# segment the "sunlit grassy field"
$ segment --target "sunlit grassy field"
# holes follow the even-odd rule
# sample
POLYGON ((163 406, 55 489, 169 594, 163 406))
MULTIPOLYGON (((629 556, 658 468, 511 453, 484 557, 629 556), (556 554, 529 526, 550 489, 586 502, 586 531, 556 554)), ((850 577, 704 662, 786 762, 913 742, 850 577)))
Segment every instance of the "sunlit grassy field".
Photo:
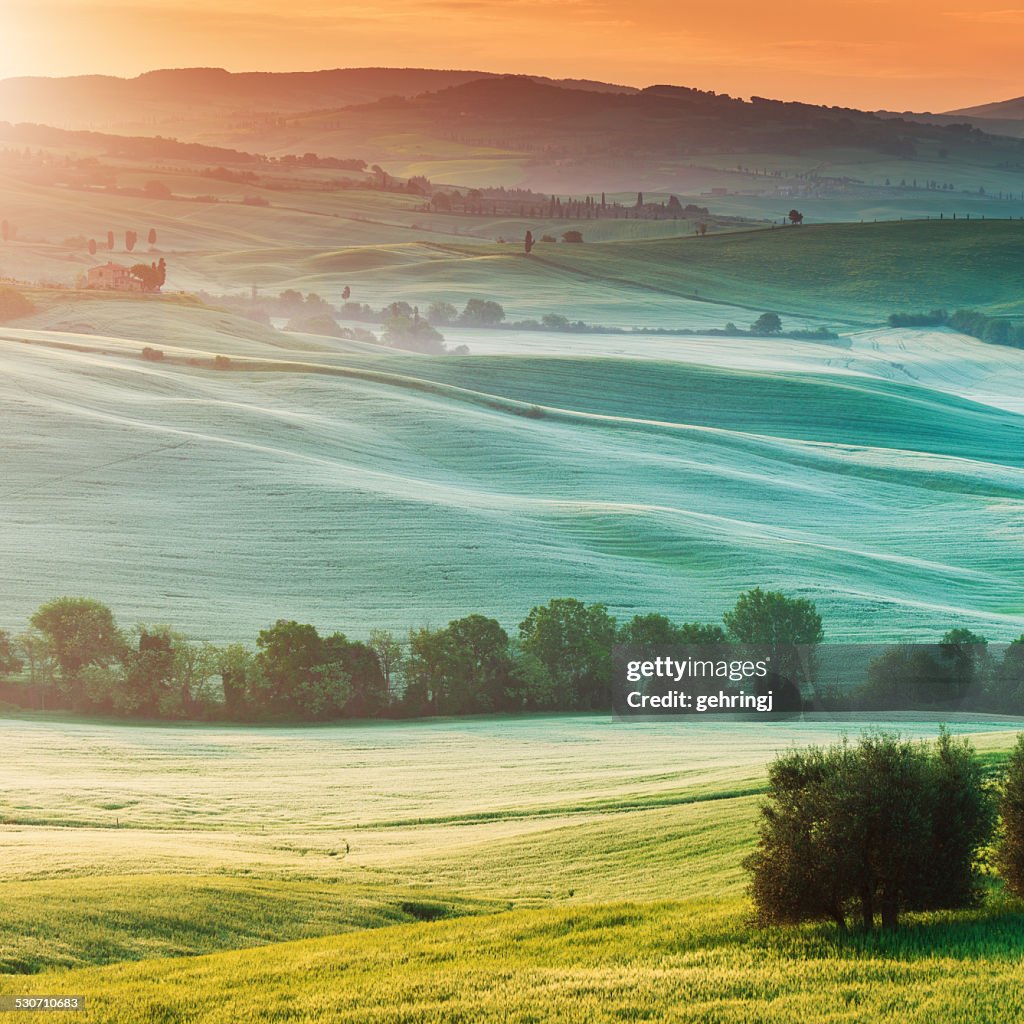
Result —
MULTIPOLYGON (((0 883, 0 992, 86 994, 92 1007, 74 1020, 622 1020, 878 1020, 1009 1020, 1017 1012, 1021 974, 1016 949, 1021 913, 999 900, 977 914, 916 916, 897 937, 840 939, 826 926, 767 932, 750 927, 740 860, 752 844, 765 761, 794 743, 829 742, 845 729, 836 723, 717 724, 613 723, 603 716, 553 716, 310 728, 145 727, 31 719, 0 721, 4 751, 0 883)), ((963 724, 987 759, 999 759, 1015 739, 1012 726, 978 720, 963 724)), ((905 736, 934 735, 937 723, 908 720, 898 723, 905 736)))

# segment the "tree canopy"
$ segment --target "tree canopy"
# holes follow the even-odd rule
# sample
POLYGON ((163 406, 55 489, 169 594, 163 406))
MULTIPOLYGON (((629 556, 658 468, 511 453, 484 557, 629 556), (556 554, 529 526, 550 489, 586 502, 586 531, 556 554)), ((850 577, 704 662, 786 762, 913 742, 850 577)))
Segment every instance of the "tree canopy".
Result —
POLYGON ((770 765, 768 798, 762 809, 758 845, 743 864, 751 875, 750 891, 759 921, 765 924, 827 919, 846 929, 848 916, 856 912, 864 928, 870 930, 878 917, 885 928, 895 927, 903 911, 968 906, 977 899, 980 884, 976 861, 979 850, 990 838, 994 821, 992 800, 984 786, 981 768, 967 740, 954 740, 944 729, 933 747, 884 733, 864 735, 857 743, 785 753, 770 765))

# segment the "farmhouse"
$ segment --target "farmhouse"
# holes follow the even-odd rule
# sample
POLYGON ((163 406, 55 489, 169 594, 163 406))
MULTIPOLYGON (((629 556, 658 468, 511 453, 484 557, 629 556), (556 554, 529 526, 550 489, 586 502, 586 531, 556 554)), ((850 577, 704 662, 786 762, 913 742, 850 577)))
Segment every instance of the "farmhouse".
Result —
POLYGON ((87 274, 86 288, 93 289, 128 291, 143 291, 143 282, 133 275, 129 268, 123 265, 108 261, 106 264, 90 268, 87 274))

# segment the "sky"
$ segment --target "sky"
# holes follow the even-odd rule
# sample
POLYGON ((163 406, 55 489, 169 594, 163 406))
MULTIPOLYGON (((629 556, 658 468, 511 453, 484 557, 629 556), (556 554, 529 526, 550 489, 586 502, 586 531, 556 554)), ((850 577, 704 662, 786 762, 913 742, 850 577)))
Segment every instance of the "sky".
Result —
POLYGON ((92 73, 132 76, 158 67, 215 66, 234 71, 286 71, 341 67, 384 66, 454 68, 589 78, 641 86, 658 83, 687 85, 745 97, 752 95, 879 109, 939 111, 1023 95, 1024 0, 630 0, 362 0, 217 0, 3 0, 0 9, 0 78, 22 75, 59 76, 92 73))

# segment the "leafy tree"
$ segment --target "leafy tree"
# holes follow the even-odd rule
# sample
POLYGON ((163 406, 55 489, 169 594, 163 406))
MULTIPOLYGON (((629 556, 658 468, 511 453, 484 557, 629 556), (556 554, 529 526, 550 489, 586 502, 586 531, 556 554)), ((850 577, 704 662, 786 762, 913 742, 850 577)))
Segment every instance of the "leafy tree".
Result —
POLYGON ((407 713, 414 715, 439 714, 444 705, 444 687, 446 675, 446 638, 444 630, 431 630, 426 627, 409 630, 408 649, 404 671, 406 683, 403 699, 403 706, 407 713))
POLYGON ((915 645, 902 645, 888 650, 869 664, 867 672, 867 680, 857 693, 867 710, 884 710, 905 709, 909 706, 939 703, 953 699, 956 691, 949 663, 934 656, 931 650, 915 645))
POLYGON ((128 253, 133 251, 137 243, 138 238, 137 233, 133 230, 129 230, 125 232, 125 248, 128 253))
POLYGON ((452 324, 458 318, 458 309, 452 304, 445 301, 435 301, 428 307, 426 318, 429 323, 434 326, 444 326, 452 324))
POLYGON ((530 255, 535 243, 534 238, 531 231, 527 230, 524 240, 524 250, 526 255, 530 255))
POLYGON ((563 242, 578 244, 584 242, 583 233, 575 229, 571 229, 563 232, 562 237, 563 242))
POLYGON ((505 312, 502 306, 496 302, 491 300, 469 299, 459 318, 459 322, 464 326, 479 327, 495 327, 505 318, 505 312))
POLYGON ((510 642, 511 668, 507 692, 509 710, 516 709, 529 711, 552 710, 560 707, 560 697, 556 684, 539 658, 532 653, 523 649, 520 641, 510 642))
POLYGON ((46 699, 54 688, 57 666, 51 645, 45 635, 33 628, 19 635, 17 639, 18 649, 23 656, 28 669, 29 682, 33 690, 39 692, 44 708, 46 699))
POLYGON ((1024 899, 1024 733, 1020 733, 1009 760, 1003 792, 999 807, 1003 828, 1003 834, 997 849, 997 866, 1006 886, 1016 897, 1024 899))
POLYGON ((400 348, 427 354, 442 354, 446 351, 442 334, 417 314, 413 317, 402 315, 392 316, 385 321, 382 337, 382 342, 396 348, 400 348))
POLYGON ((348 301, 351 296, 351 291, 350 286, 346 285, 343 289, 341 295, 343 301, 348 301))
POLYGON ((797 684, 813 674, 813 649, 824 637, 822 621, 813 603, 805 599, 790 598, 780 592, 764 591, 759 587, 740 595, 733 609, 724 614, 723 619, 729 640, 756 648, 760 656, 771 658, 772 672, 797 684), (798 646, 806 648, 802 658, 798 646))
POLYGON ((113 251, 115 243, 115 237, 114 233, 111 229, 107 234, 107 248, 109 251, 113 251))
POLYGON ((986 639, 966 628, 961 627, 949 630, 940 641, 939 648, 944 659, 950 663, 955 692, 954 697, 963 700, 971 691, 980 690, 989 667, 989 662, 986 639))
POLYGON ((155 228, 151 228, 148 233, 147 239, 150 246, 154 246, 157 242, 157 232, 155 228))
POLYGON ((953 908, 977 902, 980 896, 979 881, 974 870, 977 851, 989 841, 995 825, 995 809, 993 799, 985 784, 984 771, 967 739, 955 740, 944 725, 935 744, 933 761, 931 833, 926 871, 921 877, 921 886, 917 902, 921 908, 953 908))
POLYGON ((612 647, 616 637, 616 623, 603 604, 585 605, 575 598, 552 599, 546 606, 535 606, 519 627, 521 648, 526 653, 534 655, 545 669, 555 685, 560 707, 580 709, 595 708, 605 709, 611 706, 612 647))
POLYGON ((804 217, 802 213, 795 209, 791 209, 788 214, 788 218, 791 224, 795 226, 802 224, 804 217))
POLYGON ((769 767, 769 796, 762 810, 758 846, 743 864, 751 874, 751 893, 760 922, 770 924, 829 918, 845 929, 848 915, 857 912, 864 928, 872 929, 878 916, 884 928, 896 927, 902 911, 971 905, 979 894, 975 858, 992 832, 992 804, 984 788, 981 769, 967 740, 955 741, 944 732, 933 748, 881 733, 862 737, 855 747, 844 742, 827 750, 790 751, 769 767))
POLYGON ((618 643, 650 646, 682 644, 679 627, 662 614, 653 613, 644 615, 637 615, 619 628, 617 639, 618 643))
POLYGON ((88 243, 88 251, 90 255, 95 256, 97 252, 97 244, 95 239, 90 239, 88 243))
POLYGON ((509 636, 496 620, 475 614, 451 622, 447 628, 447 663, 446 712, 454 714, 503 710, 507 707, 507 694, 512 666, 509 651, 509 636))
POLYGON ((21 671, 24 665, 23 661, 17 656, 12 638, 9 632, 0 629, 0 676, 13 675, 21 671))
POLYGON ((401 670, 403 659, 403 646, 396 636, 387 630, 375 629, 370 631, 369 638, 369 647, 375 652, 383 677, 384 683, 387 693, 391 695, 394 678, 401 670))
POLYGON ((324 640, 324 661, 328 664, 337 664, 348 678, 348 695, 342 710, 346 716, 363 718, 378 715, 388 704, 388 689, 378 656, 371 646, 357 641, 350 641, 341 633, 335 633, 324 640))
POLYGON ((193 644, 183 635, 165 626, 150 627, 138 626, 130 633, 130 642, 124 646, 116 665, 91 670, 88 682, 93 701, 117 712, 154 717, 195 718, 203 712, 210 699, 206 689, 208 679, 217 669, 216 651, 208 645, 193 644))
POLYGON ((113 658, 120 649, 121 640, 111 610, 99 601, 85 598, 61 597, 41 605, 31 617, 30 622, 45 638, 59 667, 62 678, 70 680, 86 665, 103 663, 113 658))
POLYGON ((851 755, 845 747, 825 751, 817 748, 782 754, 768 768, 768 797, 762 808, 757 848, 742 863, 751 876, 749 890, 759 924, 789 924, 818 919, 832 920, 844 931, 857 865, 852 851, 839 843, 835 828, 830 828, 836 781, 851 755))
POLYGON ((1007 646, 1002 659, 993 671, 988 696, 995 710, 1005 713, 1018 714, 1024 711, 1024 634, 1007 646))
POLYGON ((131 275, 141 282, 144 291, 151 292, 159 291, 166 279, 166 266, 165 261, 162 257, 158 263, 153 263, 149 265, 142 263, 135 264, 130 269, 131 275))
POLYGON ((542 316, 540 322, 542 327, 549 330, 563 331, 568 329, 570 325, 569 319, 562 314, 547 313, 542 316))
POLYGON ((751 327, 751 333, 758 335, 773 335, 781 333, 783 324, 777 313, 767 312, 760 315, 751 327))
POLYGON ((509 651, 509 638, 497 621, 480 615, 471 615, 462 619, 454 620, 444 629, 434 631, 424 628, 410 631, 409 654, 406 664, 406 703, 410 711, 420 707, 432 714, 462 714, 501 710, 508 706, 512 663, 509 651))
POLYGON ((350 695, 349 677, 339 662, 337 644, 326 644, 313 625, 299 623, 293 620, 278 620, 277 624, 258 633, 256 661, 263 685, 262 701, 269 710, 314 719, 323 719, 339 716, 350 695))
POLYGON ((224 710, 230 718, 246 717, 256 710, 255 703, 260 688, 256 681, 258 672, 257 664, 252 653, 242 645, 236 643, 214 652, 213 657, 214 669, 221 675, 224 710))
POLYGON ((728 642, 728 638, 724 630, 718 624, 684 623, 677 627, 679 639, 678 643, 688 645, 714 645, 728 642))

